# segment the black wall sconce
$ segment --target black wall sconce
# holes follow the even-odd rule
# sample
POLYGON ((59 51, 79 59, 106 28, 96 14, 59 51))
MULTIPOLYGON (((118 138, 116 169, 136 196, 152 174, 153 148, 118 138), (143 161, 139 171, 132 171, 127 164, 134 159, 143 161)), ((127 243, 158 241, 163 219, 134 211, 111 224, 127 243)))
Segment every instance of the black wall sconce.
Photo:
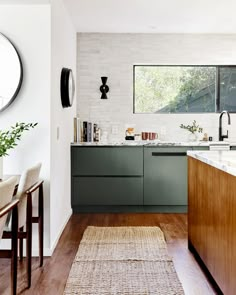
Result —
POLYGON ((106 85, 107 81, 108 78, 106 77, 101 77, 102 83, 101 87, 100 85, 100 90, 102 94, 101 97, 101 99, 107 99, 107 94, 109 91, 109 87, 106 85))

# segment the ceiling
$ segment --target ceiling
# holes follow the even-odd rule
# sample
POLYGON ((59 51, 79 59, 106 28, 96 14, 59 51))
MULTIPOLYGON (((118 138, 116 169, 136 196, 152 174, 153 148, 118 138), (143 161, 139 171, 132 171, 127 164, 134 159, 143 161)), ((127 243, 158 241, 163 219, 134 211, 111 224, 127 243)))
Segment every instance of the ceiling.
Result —
POLYGON ((74 24, 78 32, 96 32, 137 33, 236 33, 236 0, 226 0, 222 1, 216 0, 63 0, 67 8, 74 24))
POLYGON ((28 5, 41 4, 50 4, 50 0, 0 0, 0 5, 20 5, 24 4, 28 5))

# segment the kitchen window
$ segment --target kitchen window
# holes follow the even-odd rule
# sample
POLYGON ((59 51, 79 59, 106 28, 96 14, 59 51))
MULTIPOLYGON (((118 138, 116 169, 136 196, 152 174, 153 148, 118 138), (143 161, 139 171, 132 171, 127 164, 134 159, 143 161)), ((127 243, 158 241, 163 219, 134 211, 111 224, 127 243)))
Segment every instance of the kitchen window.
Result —
POLYGON ((227 109, 230 112, 236 112, 236 66, 173 66, 143 65, 136 65, 133 67, 134 85, 134 113, 195 113, 209 113, 220 112, 227 109))

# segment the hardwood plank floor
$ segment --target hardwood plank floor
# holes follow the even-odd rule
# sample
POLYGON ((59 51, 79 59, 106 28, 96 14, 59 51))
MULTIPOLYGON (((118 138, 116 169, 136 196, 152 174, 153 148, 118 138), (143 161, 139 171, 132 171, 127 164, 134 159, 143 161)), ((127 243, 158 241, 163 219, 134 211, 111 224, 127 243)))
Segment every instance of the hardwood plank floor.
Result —
MULTIPOLYGON (((45 295, 59 295, 63 293, 67 278, 85 228, 90 225, 99 226, 160 226, 164 233, 167 243, 169 251, 173 258, 176 270, 185 290, 186 295, 197 295, 201 294, 208 295, 217 294, 202 271, 190 252, 187 247, 187 214, 138 214, 76 214, 71 217, 67 225, 51 258, 45 258, 43 267, 39 268, 37 259, 33 258, 32 286, 28 291, 26 288, 26 277, 24 263, 19 263, 18 280, 18 294, 45 295)), ((0 259, 0 294, 6 295, 10 294, 10 261, 5 259, 0 259)))

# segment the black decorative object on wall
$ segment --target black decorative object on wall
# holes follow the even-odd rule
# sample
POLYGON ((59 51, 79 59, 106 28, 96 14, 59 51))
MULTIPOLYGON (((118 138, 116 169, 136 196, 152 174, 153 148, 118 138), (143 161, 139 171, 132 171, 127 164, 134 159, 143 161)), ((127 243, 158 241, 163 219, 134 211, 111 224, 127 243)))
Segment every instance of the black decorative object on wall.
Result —
POLYGON ((106 85, 107 81, 108 78, 106 77, 101 77, 102 83, 101 87, 100 85, 100 90, 102 94, 101 97, 101 99, 107 99, 107 94, 109 91, 109 87, 106 85))
POLYGON ((63 108, 70 107, 72 106, 73 102, 74 95, 75 89, 74 81, 73 76, 72 70, 67 68, 62 68, 61 75, 60 87, 61 95, 61 101, 63 108))

